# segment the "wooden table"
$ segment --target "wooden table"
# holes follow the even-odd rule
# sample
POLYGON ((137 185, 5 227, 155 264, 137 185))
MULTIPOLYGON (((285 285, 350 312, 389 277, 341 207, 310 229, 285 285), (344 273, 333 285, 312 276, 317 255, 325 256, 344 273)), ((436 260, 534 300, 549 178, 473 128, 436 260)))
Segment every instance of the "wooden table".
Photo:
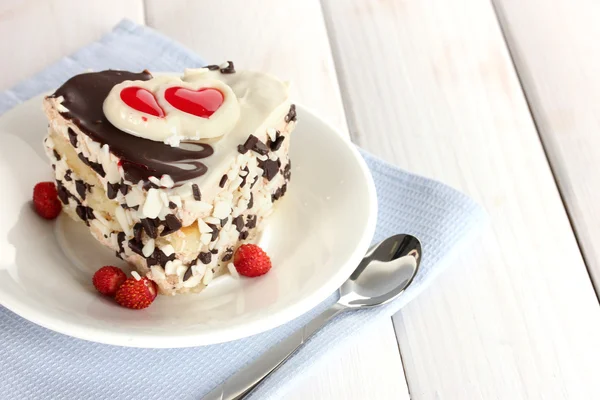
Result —
POLYGON ((56 0, 4 0, 0 6, 0 52, 3 56, 0 89, 4 89, 107 32, 123 17, 154 27, 215 62, 232 58, 240 68, 266 70, 295 81, 294 98, 312 107, 366 149, 402 167, 453 185, 483 204, 491 216, 491 226, 474 246, 425 292, 393 318, 370 328, 346 353, 323 361, 290 390, 289 399, 600 399, 600 380, 596 369, 600 355, 600 309, 594 283, 600 288, 600 177, 595 169, 600 167, 600 4, 593 0, 233 0, 214 1, 106 0, 99 2, 56 0))

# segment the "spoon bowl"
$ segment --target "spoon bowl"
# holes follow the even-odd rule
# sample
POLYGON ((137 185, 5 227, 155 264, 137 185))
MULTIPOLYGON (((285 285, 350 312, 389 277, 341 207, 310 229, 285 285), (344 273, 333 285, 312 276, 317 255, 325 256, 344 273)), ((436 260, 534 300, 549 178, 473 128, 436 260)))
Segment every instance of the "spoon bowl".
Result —
POLYGON ((241 400, 254 390, 261 382, 275 371, 301 347, 312 334, 341 312, 345 311, 382 305, 396 299, 412 282, 419 269, 421 258, 421 245, 418 239, 408 234, 398 234, 384 240, 371 248, 349 278, 338 290, 340 297, 338 301, 303 327, 259 357, 253 364, 241 370, 207 395, 203 400, 241 400))
POLYGON ((384 240, 371 248, 347 281, 339 288, 340 299, 337 303, 349 308, 370 307, 384 304, 397 298, 411 283, 419 268, 421 255, 421 245, 418 239, 410 235, 404 234, 398 234, 384 240))

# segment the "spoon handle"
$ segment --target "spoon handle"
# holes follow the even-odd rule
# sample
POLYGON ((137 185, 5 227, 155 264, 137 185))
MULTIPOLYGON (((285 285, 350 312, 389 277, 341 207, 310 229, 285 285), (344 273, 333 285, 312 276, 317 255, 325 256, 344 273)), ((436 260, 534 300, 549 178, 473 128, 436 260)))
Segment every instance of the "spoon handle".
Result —
POLYGON ((311 335, 339 313, 345 310, 345 307, 336 303, 331 307, 310 321, 302 328, 293 333, 293 334, 268 350, 255 361, 233 375, 219 386, 205 396, 202 400, 239 400, 244 398, 294 354, 307 340, 311 335))

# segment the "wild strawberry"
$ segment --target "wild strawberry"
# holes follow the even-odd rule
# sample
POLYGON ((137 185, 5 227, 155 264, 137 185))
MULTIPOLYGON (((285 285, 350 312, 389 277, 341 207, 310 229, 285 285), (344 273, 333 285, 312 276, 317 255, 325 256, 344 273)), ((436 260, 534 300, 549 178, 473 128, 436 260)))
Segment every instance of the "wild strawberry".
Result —
POLYGON ((116 267, 112 266, 105 266, 96 271, 93 277, 93 283, 96 289, 101 293, 105 295, 111 296, 115 295, 119 287, 126 281, 127 277, 125 273, 120 269, 116 267))
POLYGON ((135 278, 128 278, 117 291, 115 298, 118 304, 124 307, 134 309, 142 309, 148 307, 154 300, 156 298, 158 289, 156 283, 144 277, 138 280, 135 278))
POLYGON ((244 244, 238 248, 234 256, 234 265, 239 274, 248 277, 255 277, 266 274, 272 267, 270 259, 266 253, 258 246, 253 244, 244 244))
POLYGON ((46 219, 55 219, 60 213, 62 208, 61 203, 58 197, 56 186, 53 182, 40 182, 35 185, 33 192, 33 202, 36 212, 42 217, 46 219))

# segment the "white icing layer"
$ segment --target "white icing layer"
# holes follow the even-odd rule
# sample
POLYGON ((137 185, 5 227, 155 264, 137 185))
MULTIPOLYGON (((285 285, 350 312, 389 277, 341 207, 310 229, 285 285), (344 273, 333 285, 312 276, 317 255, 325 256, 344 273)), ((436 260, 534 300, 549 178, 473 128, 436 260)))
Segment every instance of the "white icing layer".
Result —
POLYGON ((241 71, 231 74, 223 74, 218 71, 206 71, 206 69, 187 69, 184 74, 182 80, 192 82, 207 77, 213 79, 220 79, 232 89, 238 99, 240 110, 240 116, 236 124, 229 133, 218 139, 206 140, 201 142, 209 143, 214 149, 214 154, 202 160, 208 169, 207 173, 193 180, 210 199, 214 191, 219 188, 219 182, 234 157, 246 157, 237 152, 237 146, 244 143, 251 133, 266 143, 267 129, 280 126, 290 108, 290 104, 287 84, 277 78, 265 73, 249 71, 241 71))
MULTIPOLYGON (((114 87, 104 101, 103 110, 108 120, 119 129, 130 134, 155 141, 160 141, 172 146, 179 146, 180 142, 191 141, 201 141, 219 147, 230 144, 234 148, 250 134, 264 127, 269 127, 275 119, 273 113, 280 119, 281 111, 289 106, 287 85, 276 78, 264 73, 245 71, 227 74, 202 68, 197 69, 186 69, 183 77, 168 75, 158 76, 148 81, 126 81, 114 87), (165 91, 175 86, 195 91, 207 88, 218 89, 223 95, 223 102, 217 110, 207 118, 198 116, 179 110, 165 99, 165 91), (152 92, 158 104, 165 116, 156 116, 136 110, 125 103, 121 98, 121 91, 128 87, 139 87, 152 92)), ((215 153, 220 152, 215 147, 215 153)))
POLYGON ((181 141, 219 137, 229 132, 238 120, 240 111, 237 99, 231 88, 219 80, 209 79, 193 82, 186 82, 175 76, 159 76, 147 81, 126 81, 113 87, 103 104, 103 111, 109 121, 119 129, 130 134, 154 141, 160 141, 173 146, 178 146, 181 141), (173 87, 179 87, 196 91, 200 89, 209 88, 217 89, 224 97, 222 105, 209 117, 203 118, 177 109, 165 99, 164 91, 173 87), (165 115, 161 116, 156 116, 136 110, 125 103, 121 98, 121 91, 128 87, 138 87, 151 91, 165 115))

